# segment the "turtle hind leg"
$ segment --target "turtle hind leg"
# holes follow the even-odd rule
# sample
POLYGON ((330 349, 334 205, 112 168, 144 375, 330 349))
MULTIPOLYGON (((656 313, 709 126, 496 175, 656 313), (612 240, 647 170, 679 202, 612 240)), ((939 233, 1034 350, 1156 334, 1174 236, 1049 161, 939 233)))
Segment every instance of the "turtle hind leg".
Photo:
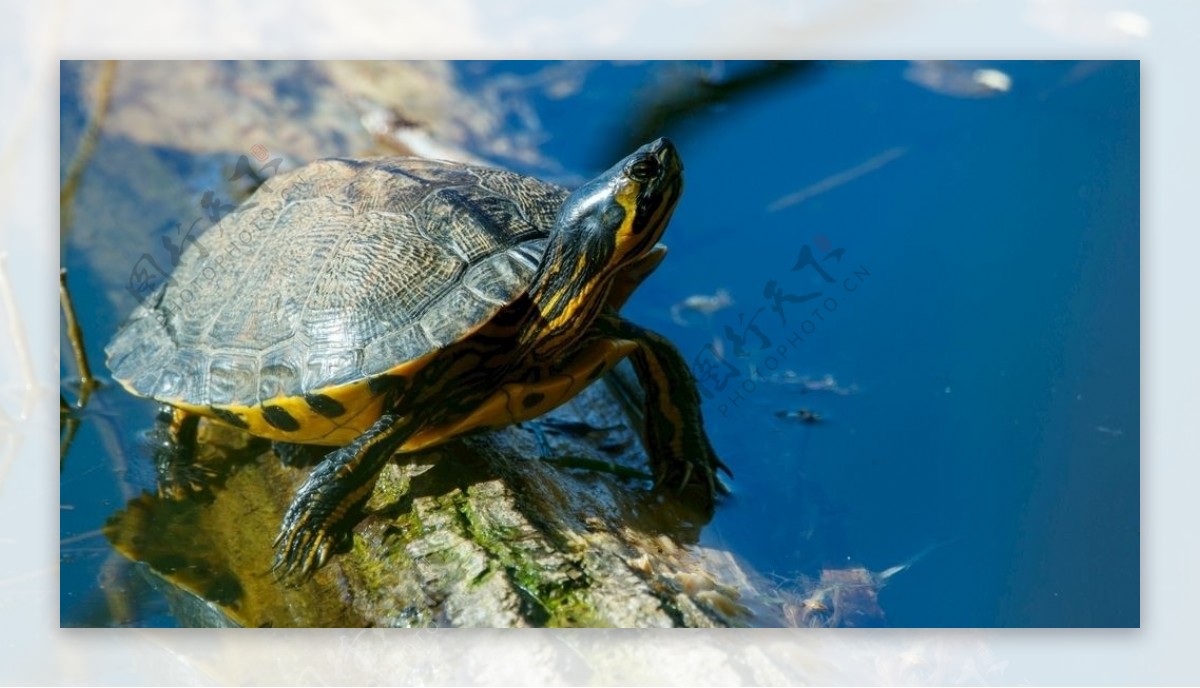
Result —
POLYGON ((729 491, 717 475, 720 470, 731 476, 732 472, 717 456, 704 430, 700 397, 695 380, 685 360, 674 345, 659 334, 610 314, 601 326, 609 335, 634 342, 638 347, 629 355, 645 392, 644 438, 656 484, 681 488, 697 482, 703 490, 706 508, 711 508, 717 496, 729 491))
POLYGON ((370 496, 380 472, 392 455, 412 433, 412 424, 394 415, 385 414, 349 445, 332 451, 315 467, 287 510, 274 545, 276 551, 272 569, 286 577, 307 577, 321 567, 349 532, 348 525, 370 496))
POLYGON ((157 488, 159 496, 163 498, 177 500, 207 492, 217 477, 217 472, 199 460, 197 448, 197 433, 199 417, 169 406, 163 406, 160 410, 155 428, 150 435, 151 449, 157 476, 157 488))

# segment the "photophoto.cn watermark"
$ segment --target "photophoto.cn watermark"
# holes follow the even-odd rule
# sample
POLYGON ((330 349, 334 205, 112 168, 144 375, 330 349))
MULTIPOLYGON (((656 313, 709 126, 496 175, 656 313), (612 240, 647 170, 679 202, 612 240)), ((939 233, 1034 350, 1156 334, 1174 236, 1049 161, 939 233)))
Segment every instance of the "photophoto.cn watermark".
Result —
POLYGON ((791 272, 814 271, 826 285, 821 290, 798 293, 790 292, 781 280, 767 279, 762 292, 766 305, 761 306, 747 319, 745 311, 738 313, 737 325, 725 324, 722 337, 704 346, 693 359, 692 371, 705 398, 717 400, 719 413, 725 417, 758 389, 757 369, 748 375, 726 356, 726 347, 736 358, 747 359, 752 355, 763 357, 762 366, 768 373, 774 372, 806 342, 834 318, 847 301, 872 275, 864 264, 853 265, 846 259, 846 248, 835 247, 825 235, 817 235, 811 244, 803 244, 791 272), (774 315, 761 318, 769 309, 774 315))
MULTIPOLYGON (((249 201, 239 206, 223 201, 214 190, 206 190, 200 200, 201 211, 184 232, 184 224, 176 221, 174 236, 165 233, 161 238, 163 249, 157 257, 150 252, 143 253, 131 269, 127 286, 129 293, 142 305, 168 284, 175 284, 170 271, 179 264, 185 245, 190 244, 206 258, 210 253, 198 235, 210 228, 217 228, 222 219, 235 209, 246 210, 255 207, 256 203, 249 201)), ((283 157, 269 159, 269 150, 260 143, 251 148, 250 153, 260 165, 256 168, 247 155, 240 155, 229 181, 234 182, 248 177, 257 182, 257 189, 269 189, 268 181, 278 173, 283 157)), ((212 261, 205 269, 205 277, 215 277, 220 266, 251 244, 251 239, 244 228, 241 236, 236 236, 224 253, 229 255, 214 255, 212 261)), ((186 291, 182 295, 185 300, 188 296, 186 291)), ((155 310, 155 317, 162 316, 155 310)))

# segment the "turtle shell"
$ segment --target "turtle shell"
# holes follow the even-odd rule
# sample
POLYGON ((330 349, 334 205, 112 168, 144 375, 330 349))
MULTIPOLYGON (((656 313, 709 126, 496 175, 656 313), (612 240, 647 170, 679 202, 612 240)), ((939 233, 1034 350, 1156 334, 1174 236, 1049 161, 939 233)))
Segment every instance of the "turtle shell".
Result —
POLYGON ((478 328, 528 288, 567 190, 532 178, 501 170, 413 158, 325 159, 273 178, 242 205, 186 247, 170 280, 139 306, 106 349, 112 376, 133 392, 179 406, 211 409, 258 406, 283 397, 298 397, 367 380, 439 350, 478 328))

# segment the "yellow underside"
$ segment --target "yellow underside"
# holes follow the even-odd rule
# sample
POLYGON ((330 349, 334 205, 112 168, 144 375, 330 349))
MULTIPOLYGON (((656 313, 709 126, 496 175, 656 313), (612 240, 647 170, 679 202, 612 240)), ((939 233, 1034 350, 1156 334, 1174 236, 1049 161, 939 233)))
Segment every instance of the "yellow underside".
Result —
MULTIPOLYGON (((503 386, 467 417, 420 430, 402 445, 401 451, 414 451, 433 446, 473 430, 501 427, 540 416, 568 401, 634 350, 637 343, 624 340, 599 340, 582 349, 559 373, 533 383, 511 383, 503 386), (601 373, 596 373, 597 365, 602 366, 601 373)), ((339 403, 346 411, 331 419, 316 412, 303 397, 283 397, 271 401, 268 405, 279 407, 299 425, 295 431, 285 431, 268 422, 261 406, 220 406, 217 411, 237 414, 251 434, 277 441, 330 446, 342 446, 351 442, 369 428, 384 412, 385 395, 371 393, 367 380, 321 390, 321 394, 339 403)), ((418 359, 389 370, 386 374, 410 377, 427 363, 428 359, 418 359)), ((175 406, 187 412, 221 420, 219 413, 210 408, 170 402, 175 406)), ((437 403, 437 399, 418 397, 416 403, 437 403)), ((405 409, 393 409, 405 416, 405 409)))
MULTIPOLYGON (((249 433, 273 440, 305 444, 340 446, 348 443, 363 432, 382 415, 383 398, 371 395, 364 382, 326 390, 326 395, 342 403, 347 410, 340 418, 327 418, 311 410, 303 398, 297 397, 275 399, 270 404, 283 408, 300 426, 295 432, 282 430, 267 422, 261 406, 246 407, 242 406, 217 407, 221 410, 235 413, 245 422, 249 433)), ((223 420, 210 409, 177 402, 170 403, 188 412, 219 420, 223 420)))
MULTIPOLYGON (((247 426, 247 433, 277 441, 328 446, 342 446, 348 444, 368 429, 384 412, 385 395, 371 393, 367 379, 349 384, 325 389, 319 392, 342 405, 346 412, 332 418, 316 413, 303 397, 281 397, 273 400, 267 405, 281 407, 300 426, 294 431, 285 431, 268 422, 264 414, 262 405, 250 406, 217 406, 218 411, 235 413, 247 426)), ((428 362, 427 356, 389 370, 384 374, 409 377, 428 362)), ((176 402, 168 402, 188 412, 221 420, 220 415, 212 409, 176 402)))

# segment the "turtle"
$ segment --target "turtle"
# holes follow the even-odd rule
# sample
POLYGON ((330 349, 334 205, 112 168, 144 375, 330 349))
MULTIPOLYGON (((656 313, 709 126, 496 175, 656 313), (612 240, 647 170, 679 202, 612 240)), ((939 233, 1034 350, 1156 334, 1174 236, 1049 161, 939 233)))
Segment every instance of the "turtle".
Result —
POLYGON ((132 393, 162 403, 180 462, 202 416, 274 442, 282 456, 317 445, 323 453, 287 509, 275 541, 273 568, 283 574, 307 575, 322 567, 347 534, 351 516, 366 502, 383 467, 394 454, 420 451, 463 435, 531 420, 566 402, 628 357, 645 391, 643 439, 657 485, 693 485, 706 510, 728 489, 716 474, 731 471, 717 456, 705 431, 698 387, 685 358, 669 340, 620 316, 618 312, 632 292, 662 261, 667 249, 659 242, 682 192, 682 161, 673 143, 663 137, 645 145, 574 191, 505 169, 418 158, 327 158, 277 175, 183 250, 171 277, 141 302, 105 349, 113 378, 132 393))

